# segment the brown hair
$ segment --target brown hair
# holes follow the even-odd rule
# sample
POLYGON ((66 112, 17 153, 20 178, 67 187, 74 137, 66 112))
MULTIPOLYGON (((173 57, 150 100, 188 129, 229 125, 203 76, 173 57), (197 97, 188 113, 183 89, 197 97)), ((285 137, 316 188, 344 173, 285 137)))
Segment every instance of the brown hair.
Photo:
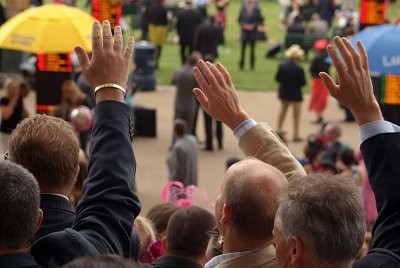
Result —
POLYGON ((51 189, 68 187, 72 187, 75 179, 79 158, 79 143, 71 126, 61 119, 45 115, 35 115, 20 122, 11 135, 9 142, 9 154, 10 160, 23 166, 33 173, 38 181, 41 188, 45 187, 51 189))
POLYGON ((173 213, 177 211, 180 207, 170 202, 164 202, 166 203, 161 203, 156 205, 151 208, 147 214, 146 218, 148 218, 153 224, 156 229, 157 233, 157 237, 162 231, 167 230, 168 222, 173 213))

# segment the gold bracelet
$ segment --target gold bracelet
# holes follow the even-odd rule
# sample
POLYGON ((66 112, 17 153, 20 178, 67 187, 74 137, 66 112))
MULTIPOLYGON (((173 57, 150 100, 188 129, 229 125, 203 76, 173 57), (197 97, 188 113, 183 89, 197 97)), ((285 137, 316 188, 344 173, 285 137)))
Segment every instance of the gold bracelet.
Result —
POLYGON ((97 92, 102 89, 107 88, 114 88, 120 90, 124 95, 124 99, 126 96, 126 90, 121 86, 117 84, 113 83, 105 83, 100 85, 99 85, 95 88, 94 92, 95 96, 97 92))

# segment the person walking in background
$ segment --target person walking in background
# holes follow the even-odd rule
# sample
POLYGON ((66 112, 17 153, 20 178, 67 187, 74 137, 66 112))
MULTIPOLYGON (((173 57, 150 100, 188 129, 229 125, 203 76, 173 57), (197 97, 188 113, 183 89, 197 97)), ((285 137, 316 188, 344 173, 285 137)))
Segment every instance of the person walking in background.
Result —
POLYGON ((0 99, 1 122, 0 129, 1 134, 0 137, 1 138, 0 147, 1 153, 6 153, 8 146, 8 141, 11 133, 16 127, 19 122, 30 115, 24 105, 23 100, 29 93, 29 89, 26 84, 21 83, 15 79, 7 79, 5 82, 4 87, 6 91, 6 95, 0 99))
POLYGON ((195 119, 198 109, 198 103, 196 98, 192 91, 194 87, 199 87, 195 79, 192 69, 196 64, 199 59, 201 58, 201 54, 198 52, 193 52, 188 59, 186 63, 175 71, 172 80, 172 84, 176 85, 177 89, 175 97, 174 115, 174 119, 180 118, 186 122, 187 130, 188 133, 193 133, 193 129, 195 128, 195 119))
POLYGON ((243 71, 245 60, 245 52, 247 44, 251 45, 250 46, 250 66, 253 71, 255 67, 255 46, 257 39, 257 30, 258 26, 262 24, 264 19, 261 14, 261 11, 258 6, 255 0, 245 0, 245 1, 241 8, 239 15, 238 21, 240 25, 241 31, 241 37, 240 35, 241 43, 241 56, 239 64, 239 69, 243 71))
POLYGON ((203 19, 202 15, 196 10, 192 8, 192 0, 186 0, 184 9, 178 13, 177 18, 177 22, 176 27, 179 37, 180 51, 181 61, 183 65, 186 61, 186 59, 193 51, 193 42, 197 27, 202 23, 203 19))
POLYGON ((181 119, 176 119, 174 125, 174 133, 175 141, 170 152, 168 157, 167 162, 169 177, 169 181, 178 181, 182 182, 186 186, 193 185, 197 185, 197 143, 196 139, 193 135, 187 134, 185 121, 181 119))
POLYGON ((156 45, 156 68, 160 67, 159 66, 159 59, 161 55, 162 47, 166 41, 168 20, 167 15, 167 9, 165 8, 165 4, 166 0, 157 0, 157 3, 150 8, 149 13, 149 27, 150 41, 156 45))
POLYGON ((297 60, 304 54, 304 52, 299 45, 292 45, 286 52, 286 56, 288 60, 280 64, 278 71, 277 71, 275 79, 280 83, 278 96, 281 101, 281 110, 278 119, 278 131, 283 131, 283 123, 289 106, 293 106, 293 115, 294 123, 293 142, 298 142, 302 141, 299 134, 300 119, 301 109, 301 105, 303 98, 301 89, 306 83, 304 69, 297 64, 297 60))
POLYGON ((310 71, 312 78, 312 90, 311 97, 309 105, 309 111, 314 111, 316 114, 316 121, 313 123, 323 123, 323 112, 327 105, 327 101, 329 92, 327 88, 324 84, 318 74, 321 72, 329 73, 330 63, 326 62, 327 55, 326 48, 329 43, 326 39, 321 39, 316 42, 314 46, 314 50, 318 53, 312 62, 310 67, 310 71))

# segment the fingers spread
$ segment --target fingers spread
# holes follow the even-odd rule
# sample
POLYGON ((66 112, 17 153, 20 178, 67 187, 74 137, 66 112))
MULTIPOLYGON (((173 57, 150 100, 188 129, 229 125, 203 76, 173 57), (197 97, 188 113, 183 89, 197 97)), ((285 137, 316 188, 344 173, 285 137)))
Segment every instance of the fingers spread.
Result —
POLYGON ((360 40, 358 40, 357 43, 357 45, 359 49, 361 57, 361 63, 363 68, 368 71, 369 66, 368 61, 368 56, 365 48, 360 40))
POLYGON ((358 53, 354 47, 351 43, 347 38, 342 38, 342 40, 344 44, 350 53, 351 54, 353 63, 356 68, 359 69, 361 68, 361 64, 360 57, 358 53))
MULTIPOLYGON (((129 65, 131 60, 132 55, 134 50, 134 39, 131 35, 128 39, 126 48, 125 49, 123 56, 125 60, 125 64, 129 65)), ((121 48, 122 46, 122 40, 121 42, 121 48)))
POLYGON ((354 67, 351 54, 350 53, 344 44, 343 40, 341 38, 337 37, 335 37, 334 40, 335 45, 336 45, 343 59, 348 71, 352 70, 354 67))
POLYGON ((233 87, 233 83, 231 77, 229 73, 226 69, 222 64, 218 62, 216 65, 217 69, 219 70, 223 77, 227 85, 230 85, 228 86, 233 87))
POLYGON ((78 46, 74 48, 75 53, 77 54, 79 63, 81 68, 82 68, 82 71, 85 71, 88 66, 89 66, 90 62, 89 58, 86 52, 81 46, 78 46))
POLYGON ((112 34, 111 27, 109 21, 105 20, 104 22, 103 20, 103 48, 106 49, 111 49, 112 47, 112 34))
POLYGON ((114 52, 121 54, 122 52, 123 42, 122 31, 120 26, 116 26, 114 29, 114 47, 113 45, 114 52))
POLYGON ((202 107, 207 113, 208 110, 208 99, 202 90, 198 88, 194 88, 193 91, 202 107))
POLYGON ((326 73, 324 72, 320 72, 319 75, 323 81, 323 82, 325 85, 329 90, 331 95, 336 99, 339 93, 339 86, 335 84, 335 83, 331 77, 326 73))
POLYGON ((97 21, 96 20, 93 24, 92 29, 92 48, 93 54, 94 54, 100 50, 101 50, 102 46, 102 39, 100 23, 97 21))

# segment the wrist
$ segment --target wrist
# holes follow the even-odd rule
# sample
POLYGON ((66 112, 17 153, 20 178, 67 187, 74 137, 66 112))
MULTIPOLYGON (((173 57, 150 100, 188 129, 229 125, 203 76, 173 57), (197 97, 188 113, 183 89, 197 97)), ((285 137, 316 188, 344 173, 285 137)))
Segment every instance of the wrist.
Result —
POLYGON ((374 103, 364 108, 360 109, 350 109, 354 116, 358 125, 361 126, 370 122, 381 120, 384 120, 378 103, 374 101, 374 103))
POLYGON ((250 119, 250 116, 246 113, 243 111, 242 111, 237 114, 238 115, 233 116, 230 120, 226 120, 224 123, 233 131, 242 123, 247 120, 250 119))
POLYGON ((124 97, 125 97, 123 92, 114 88, 103 88, 103 89, 98 91, 95 96, 96 98, 96 104, 97 104, 104 101, 109 101, 109 100, 113 101, 124 102, 124 97))

